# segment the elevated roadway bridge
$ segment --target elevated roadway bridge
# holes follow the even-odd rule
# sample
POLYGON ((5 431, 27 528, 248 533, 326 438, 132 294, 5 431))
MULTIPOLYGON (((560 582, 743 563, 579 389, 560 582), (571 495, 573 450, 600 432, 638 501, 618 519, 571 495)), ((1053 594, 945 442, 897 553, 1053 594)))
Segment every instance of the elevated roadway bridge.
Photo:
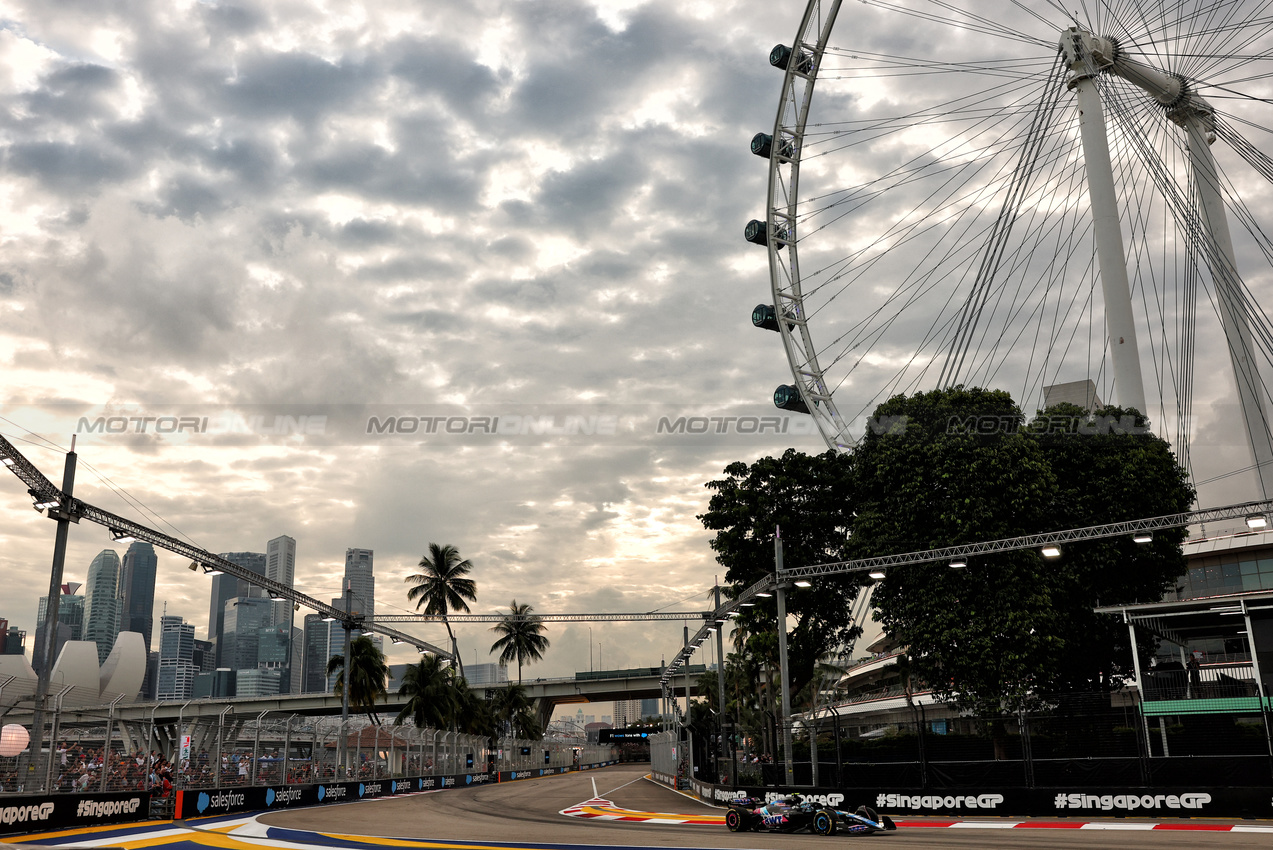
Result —
MULTIPOLYGON (((336 694, 281 694, 261 697, 211 698, 186 701, 126 703, 64 707, 58 720, 62 729, 101 725, 109 719, 125 728, 155 727, 162 739, 172 741, 196 727, 208 728, 223 723, 235 725, 254 720, 264 714, 277 716, 340 717, 343 701, 336 694)), ((546 725, 555 706, 563 704, 654 698, 660 696, 662 668, 651 668, 583 672, 568 678, 539 678, 522 682, 531 700, 536 700, 542 725, 546 725)), ((30 702, 17 696, 12 682, 3 692, 7 710, 3 722, 29 725, 31 721, 30 702)), ((376 705, 376 713, 398 713, 407 703, 407 699, 392 691, 376 705)), ((509 683, 470 685, 471 690, 483 698, 490 692, 504 687, 509 683)), ((693 665, 688 671, 691 696, 697 693, 697 676, 706 670, 703 665, 693 665)), ((684 695, 685 677, 683 671, 675 680, 677 694, 684 695)))

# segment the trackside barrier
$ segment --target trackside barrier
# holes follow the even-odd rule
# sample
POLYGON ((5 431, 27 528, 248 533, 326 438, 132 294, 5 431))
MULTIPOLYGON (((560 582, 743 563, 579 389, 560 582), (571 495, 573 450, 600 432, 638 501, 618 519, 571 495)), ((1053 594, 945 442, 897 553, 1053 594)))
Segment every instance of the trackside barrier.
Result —
MULTIPOLYGON (((690 785, 695 795, 713 804, 740 797, 759 797, 770 801, 794 792, 823 804, 852 809, 865 804, 893 817, 925 815, 962 816, 1102 817, 1215 818, 1273 818, 1273 787, 1202 787, 1156 788, 1119 787, 1097 788, 979 788, 934 790, 897 788, 793 788, 720 786, 695 781, 690 785)), ((673 787, 673 778, 656 772, 654 779, 673 787)))
POLYGON ((6 796, 0 798, 0 835, 81 827, 129 823, 148 819, 151 792, 114 792, 109 793, 6 796))
POLYGON ((485 772, 375 780, 298 785, 260 786, 215 790, 185 790, 177 792, 176 817, 185 819, 254 811, 270 811, 290 808, 350 802, 405 794, 467 787, 567 773, 573 770, 591 770, 616 763, 612 761, 571 767, 534 768, 490 774, 485 772))

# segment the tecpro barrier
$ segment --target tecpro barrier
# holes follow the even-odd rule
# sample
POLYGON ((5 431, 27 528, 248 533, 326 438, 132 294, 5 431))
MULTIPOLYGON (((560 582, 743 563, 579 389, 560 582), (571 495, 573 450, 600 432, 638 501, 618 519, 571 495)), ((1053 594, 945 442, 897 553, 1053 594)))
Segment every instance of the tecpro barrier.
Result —
POLYGON ((0 796, 0 835, 39 831, 48 831, 67 828, 127 823, 147 819, 149 812, 150 792, 117 792, 113 793, 44 795, 38 796, 0 796))
MULTIPOLYGON (((794 792, 831 806, 853 809, 864 804, 895 817, 911 815, 976 816, 996 815, 1054 817, 1190 817, 1273 818, 1273 787, 1085 788, 1020 788, 916 789, 879 787, 869 788, 817 788, 729 787, 692 782, 693 793, 705 800, 716 803, 739 797, 756 797, 771 800, 794 792)), ((655 776, 668 785, 667 777, 655 776)))

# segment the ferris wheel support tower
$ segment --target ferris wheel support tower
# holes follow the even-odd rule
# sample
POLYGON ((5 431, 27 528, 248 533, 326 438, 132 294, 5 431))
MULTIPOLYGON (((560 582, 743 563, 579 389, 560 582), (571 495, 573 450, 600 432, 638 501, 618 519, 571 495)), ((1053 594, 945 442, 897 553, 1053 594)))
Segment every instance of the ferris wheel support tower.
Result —
POLYGON ((1095 79, 1101 73, 1113 74, 1139 87, 1165 109, 1169 118, 1185 130, 1202 226, 1203 251, 1217 290, 1222 325, 1226 336, 1251 453, 1264 499, 1273 498, 1273 445, 1246 312, 1231 234, 1220 188, 1219 171, 1209 145, 1214 139, 1214 109, 1182 79, 1131 59, 1121 53, 1115 39, 1096 36, 1075 26, 1062 33, 1059 46, 1072 73, 1067 85, 1076 91, 1084 156, 1086 164, 1116 390, 1120 404, 1148 415, 1138 349, 1104 113, 1095 79))

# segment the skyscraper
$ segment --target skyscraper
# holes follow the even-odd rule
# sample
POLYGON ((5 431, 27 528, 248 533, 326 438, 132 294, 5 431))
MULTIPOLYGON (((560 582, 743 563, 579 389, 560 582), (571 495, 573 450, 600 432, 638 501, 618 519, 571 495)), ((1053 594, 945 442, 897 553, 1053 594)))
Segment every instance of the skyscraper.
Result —
MULTIPOLYGON (((58 624, 58 634, 53 656, 54 664, 64 644, 70 640, 83 640, 84 609, 85 596, 77 594, 82 584, 73 582, 62 585, 62 594, 59 601, 58 624)), ((39 600, 32 661, 32 667, 37 673, 43 668, 48 600, 48 596, 42 596, 39 600)))
POLYGON ((130 544, 122 562, 121 579, 122 605, 120 631, 132 631, 141 633, 147 652, 151 650, 154 592, 157 568, 157 559, 153 545, 147 542, 137 541, 130 544))
POLYGON ((119 595, 121 562, 115 550, 105 549, 96 556, 90 564, 86 586, 83 639, 96 642, 99 664, 103 663, 109 654, 120 630, 120 600, 119 595))
POLYGON ((322 619, 317 613, 304 616, 304 649, 303 672, 301 687, 301 693, 323 693, 328 690, 327 685, 326 666, 330 657, 329 646, 332 631, 330 622, 322 619))
MULTIPOLYGON (((289 587, 294 587, 296 542, 291 536, 283 535, 268 541, 267 546, 267 558, 266 577, 289 587)), ((293 626, 294 612, 294 603, 286 599, 273 601, 273 610, 272 625, 283 629, 289 646, 293 626)), ((279 670, 281 685, 281 693, 290 693, 292 689, 291 653, 289 648, 287 659, 279 670)), ((299 686, 300 670, 295 677, 299 686)))
MULTIPOLYGON (((208 639, 215 644, 214 668, 231 666, 221 656, 225 603, 240 597, 251 597, 262 598, 266 595, 261 588, 255 587, 228 574, 223 574, 212 577, 211 604, 208 625, 208 639)), ((243 552, 220 553, 220 557, 262 576, 266 576, 266 557, 265 553, 243 552)))
POLYGON ((157 691, 157 699, 162 701, 191 699, 193 693, 194 677, 197 671, 194 664, 194 624, 185 624, 182 617, 165 615, 161 619, 160 651, 157 691))
POLYGON ((375 583, 373 571, 374 559, 374 550, 349 548, 346 552, 346 557, 344 577, 348 587, 352 590, 350 612, 356 614, 360 614, 368 618, 375 617, 375 603, 374 599, 375 583))
POLYGON ((270 626, 272 618, 272 600, 239 596, 227 603, 224 611, 222 643, 219 649, 219 667, 227 667, 235 671, 256 669, 259 656, 260 631, 270 626))

